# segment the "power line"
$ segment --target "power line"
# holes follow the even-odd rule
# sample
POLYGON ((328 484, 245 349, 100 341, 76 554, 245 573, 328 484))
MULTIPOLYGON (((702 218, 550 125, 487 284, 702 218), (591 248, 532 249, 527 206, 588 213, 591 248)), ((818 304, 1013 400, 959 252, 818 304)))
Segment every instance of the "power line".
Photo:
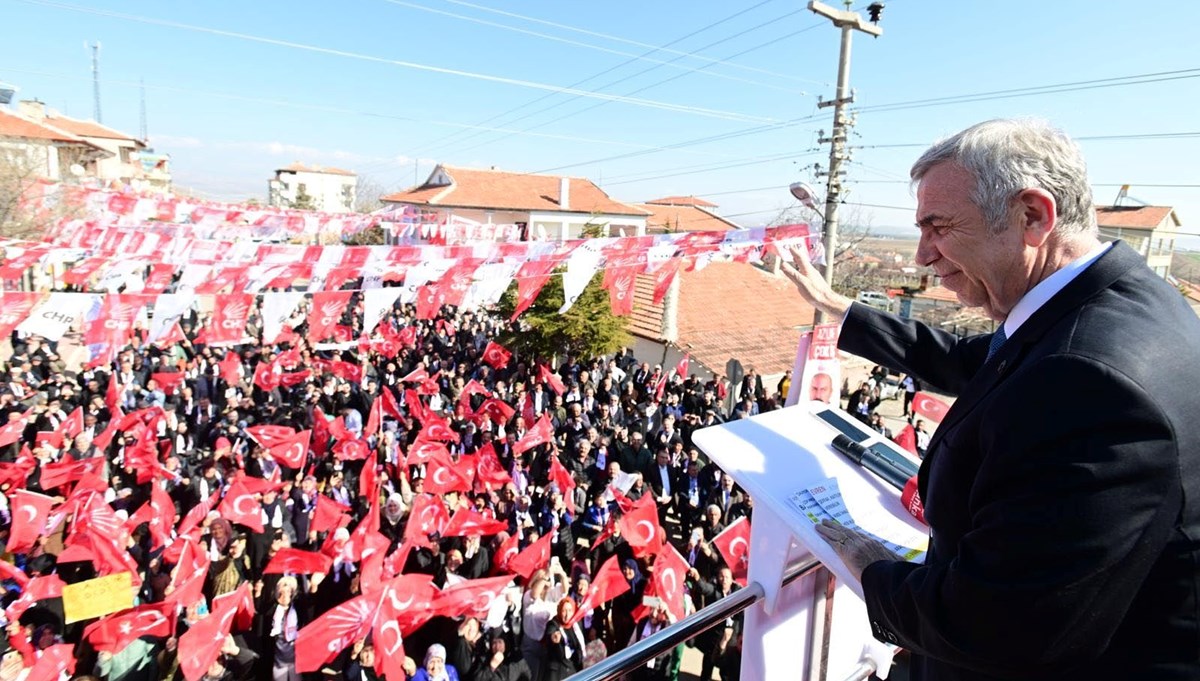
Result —
MULTIPOLYGON (((653 47, 641 56, 647 56, 696 35, 751 11, 762 5, 766 4, 772 0, 764 0, 757 4, 739 11, 729 16, 690 32, 660 47, 653 47)), ((559 93, 548 93, 528 102, 518 105, 498 114, 489 117, 480 122, 480 126, 504 117, 552 97, 559 93)), ((633 63, 637 59, 630 59, 568 85, 569 88, 577 87, 594 79, 633 63)), ((418 147, 412 154, 418 156, 461 133, 453 133, 418 147)), ((506 123, 510 124, 523 119, 519 118, 506 123)), ((459 140, 460 142, 473 136, 473 134, 459 140)), ((602 88, 610 86, 606 84, 602 88)))
MULTIPOLYGON (((697 53, 746 34, 774 24, 787 17, 803 12, 803 10, 796 10, 770 20, 707 44, 697 49, 697 53)), ((627 97, 675 80, 696 71, 704 70, 713 64, 708 64, 622 94, 627 97)), ((524 120, 541 113, 557 108, 578 98, 576 95, 544 107, 507 122, 509 124, 524 120)), ((617 79, 600 86, 598 90, 606 89, 658 69, 660 66, 651 66, 635 73, 617 79)), ((591 106, 524 128, 527 131, 537 129, 572 116, 597 108, 596 106, 591 106)), ((731 56, 730 58, 735 57, 771 44, 781 39, 780 38, 772 41, 765 42, 731 56)), ((458 150, 458 154, 476 149, 494 141, 492 140, 458 150)), ((670 43, 673 44, 698 33, 717 24, 713 24, 670 43)), ((716 23, 722 23, 749 10, 745 10, 716 23)), ((681 55, 672 60, 668 64, 683 58, 681 55)), ((759 6, 770 0, 765 0, 749 9, 759 6)), ((471 135, 459 142, 475 136, 471 135)), ((795 33, 802 33, 802 30, 795 33)), ((609 69, 606 73, 614 69, 609 69)))
POLYGON ((172 21, 91 8, 82 7, 46 0, 19 0, 25 3, 153 25, 179 29, 322 54, 383 64, 421 71, 546 91, 559 92, 590 98, 621 102, 632 105, 726 120, 766 123, 777 119, 739 113, 608 94, 592 91, 564 88, 543 83, 381 57, 331 48, 172 21))
POLYGON ((449 3, 470 8, 553 27, 636 46, 681 55, 690 56, 698 60, 716 63, 723 63, 731 67, 770 75, 799 82, 827 85, 822 81, 800 78, 796 76, 742 64, 730 63, 696 54, 655 46, 651 44, 554 22, 511 12, 500 10, 461 0, 444 0, 449 3))
MULTIPOLYGON (((1189 131, 1187 132, 1152 133, 1144 133, 1080 136, 1072 137, 1076 141, 1104 141, 1137 140, 1175 139, 1200 138, 1200 131, 1189 131)), ((931 145, 927 143, 907 143, 860 145, 853 145, 853 149, 916 148, 924 148, 931 145)))

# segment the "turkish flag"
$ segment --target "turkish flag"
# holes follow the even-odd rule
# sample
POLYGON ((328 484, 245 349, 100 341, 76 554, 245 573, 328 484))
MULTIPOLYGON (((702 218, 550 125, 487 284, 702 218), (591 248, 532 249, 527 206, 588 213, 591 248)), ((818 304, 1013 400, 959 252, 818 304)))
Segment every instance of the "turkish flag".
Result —
POLYGON ((321 532, 331 531, 342 525, 350 508, 339 503, 326 495, 318 494, 310 525, 310 531, 321 532))
POLYGON ((235 591, 216 596, 213 600, 214 609, 223 606, 222 601, 229 600, 233 602, 235 610, 235 616, 233 621, 232 630, 241 631, 249 630, 253 624, 255 612, 254 598, 252 594, 249 582, 243 582, 235 591))
POLYGON ((503 575, 498 577, 484 578, 464 581, 445 588, 433 603, 433 609, 437 614, 453 618, 461 616, 475 617, 481 620, 485 620, 495 600, 503 597, 503 591, 512 581, 512 575, 503 575))
POLYGON ((116 653, 124 649, 133 641, 143 636, 168 637, 172 635, 176 618, 176 605, 166 601, 142 605, 105 616, 87 626, 84 630, 83 635, 97 651, 116 653))
POLYGON ((311 422, 312 424, 312 438, 309 446, 316 457, 323 457, 327 450, 331 434, 330 423, 320 407, 313 407, 311 422))
POLYGON ((632 510, 622 515, 617 524, 622 536, 629 544, 635 556, 640 558, 646 555, 656 553, 661 549, 665 534, 659 524, 657 506, 652 495, 646 495, 637 502, 632 510))
POLYGON ((382 590, 372 635, 376 653, 376 673, 391 678, 404 679, 403 666, 405 652, 403 646, 403 636, 416 630, 433 616, 431 605, 439 592, 428 575, 403 575, 390 581, 382 590))
POLYGON ((264 529, 262 518, 262 507, 259 502, 247 488, 244 481, 239 480, 229 487, 218 509, 220 516, 232 522, 240 524, 258 533, 262 533, 264 529))
POLYGON ((182 548, 173 573, 173 577, 165 599, 180 606, 185 607, 200 600, 211 562, 206 551, 201 548, 197 540, 189 537, 178 541, 182 541, 182 548))
POLYGON ((918 454, 916 444, 916 437, 915 430, 912 424, 907 424, 895 435, 894 442, 907 451, 915 455, 918 454))
POLYGON ((318 671, 322 666, 336 658, 349 645, 366 637, 376 619, 379 602, 378 596, 360 595, 332 608, 300 630, 296 642, 296 670, 302 674, 318 671))
POLYGON ((453 430, 445 419, 430 414, 426 419, 418 437, 424 440, 459 443, 460 439, 459 434, 453 430))
POLYGON ((369 410, 369 414, 367 422, 363 430, 363 437, 368 438, 374 435, 379 431, 382 421, 382 401, 380 397, 376 397, 372 402, 369 410))
POLYGON ((28 424, 33 410, 31 408, 15 419, 11 419, 0 428, 0 446, 6 446, 19 440, 28 424))
POLYGON ((506 403, 501 400, 494 398, 487 398, 481 405, 478 411, 479 414, 488 416, 492 422, 499 424, 506 424, 515 415, 516 411, 506 403))
MULTIPOLYGON (((572 500, 573 495, 569 494, 569 490, 573 489, 576 485, 575 480, 559 461, 557 455, 552 455, 548 474, 550 481, 554 483, 558 486, 560 491, 567 500, 569 509, 573 504, 572 500)), ((652 503, 653 497, 647 497, 652 503)))
POLYGON ((217 503, 219 496, 219 491, 214 491, 207 499, 203 500, 189 511, 184 517, 179 526, 177 532, 180 536, 188 534, 202 522, 217 503))
POLYGON ((12 497, 11 510, 12 522, 6 550, 10 553, 24 553, 31 549, 42 534, 55 500, 51 497, 21 489, 15 492, 12 497))
POLYGON ((305 430, 293 434, 283 442, 279 442, 268 448, 268 453, 280 464, 296 470, 302 470, 306 460, 311 439, 311 430, 305 430))
POLYGON ((147 523, 151 540, 151 548, 156 549, 170 541, 172 528, 175 524, 176 513, 174 504, 167 492, 157 485, 152 485, 151 490, 151 496, 129 519, 127 525, 131 530, 143 523, 147 523))
POLYGON ((742 517, 729 526, 722 532, 712 539, 712 543, 717 547, 726 564, 732 571, 737 582, 745 586, 751 531, 750 522, 746 517, 742 517))
POLYGON ((929 419, 940 423, 945 417, 950 408, 948 404, 934 397, 929 393, 918 391, 914 396, 912 402, 913 410, 929 419))
POLYGON ((508 523, 486 517, 470 506, 459 507, 442 533, 442 537, 475 536, 489 536, 508 530, 508 523))
POLYGON ((113 418, 116 419, 116 412, 120 411, 121 401, 121 397, 124 387, 117 384, 115 371, 110 375, 110 379, 105 394, 105 403, 110 412, 113 412, 113 418))
POLYGON ((229 385, 236 385, 240 379, 240 373, 242 365, 241 359, 238 354, 230 350, 222 360, 218 364, 221 378, 229 385))
POLYGON ((675 369, 675 374, 681 378, 686 379, 688 375, 690 360, 690 354, 685 353, 684 357, 679 361, 675 369))
POLYGON ((427 478, 425 482, 425 489, 434 494, 446 494, 454 491, 469 492, 471 488, 470 481, 459 474, 454 463, 444 451, 434 452, 429 459, 427 470, 427 478))
POLYGON ((261 446, 266 449, 290 443, 296 434, 295 429, 287 426, 266 424, 247 427, 246 432, 261 446))
POLYGON ((506 366, 511 359, 512 353, 494 341, 489 341, 482 354, 481 358, 483 362, 498 370, 506 366))
POLYGON ((524 578, 528 579, 536 571, 548 565, 550 559, 552 534, 547 533, 524 549, 508 561, 507 570, 524 578))
POLYGON ((238 603, 232 599, 214 600, 212 612, 193 625, 179 637, 177 645, 180 667, 187 681, 199 681, 217 659, 229 635, 237 610, 238 603))
POLYGON ((572 626, 583 618, 585 614, 621 595, 630 590, 630 586, 621 571, 618 557, 614 555, 605 562, 597 572, 587 594, 579 605, 575 614, 567 624, 572 626))
POLYGON ((519 544, 520 536, 518 533, 514 533, 503 541, 497 549, 494 555, 493 562, 494 567, 493 574, 501 572, 510 573, 514 573, 509 567, 510 561, 518 555, 520 551, 519 544))
POLYGON ((538 370, 538 380, 544 383, 557 394, 561 395, 565 392, 566 388, 560 377, 546 365, 539 365, 538 370))
POLYGON ((185 374, 178 372, 159 372, 151 374, 151 378, 156 381, 165 394, 170 395, 175 394, 177 388, 184 380, 185 374))
POLYGON ((253 309, 254 299, 253 294, 239 293, 234 293, 214 296, 214 311, 209 323, 205 330, 205 342, 211 345, 241 342, 245 335, 245 331, 249 316, 253 309))
POLYGON ((489 442, 476 453, 476 474, 475 479, 487 492, 500 489, 513 482, 509 473, 504 469, 495 452, 493 445, 489 442))
POLYGON ((339 441, 333 448, 334 453, 337 458, 344 461, 358 461, 368 459, 373 452, 365 440, 359 439, 350 439, 339 441))
POLYGON ((352 291, 322 291, 313 294, 311 309, 307 318, 308 327, 308 339, 312 342, 320 342, 332 334, 334 326, 339 323, 343 313, 348 304, 353 293, 352 291))
POLYGON ((672 544, 665 543, 662 551, 657 554, 654 564, 652 577, 656 592, 675 621, 680 621, 686 617, 686 612, 684 600, 684 583, 688 574, 689 566, 684 558, 672 544))
POLYGON ((521 439, 513 445, 513 454, 520 454, 535 447, 546 444, 551 442, 554 436, 553 427, 548 415, 544 413, 535 425, 529 429, 521 439))
POLYGON ((404 390, 404 402, 411 415, 418 421, 423 423, 429 416, 429 411, 421 401, 419 396, 415 390, 409 389, 404 390))
POLYGON ((69 676, 75 672, 76 660, 73 654, 75 646, 71 644, 55 644, 41 650, 40 655, 25 678, 25 681, 58 681, 65 671, 69 676))
POLYGON ((35 446, 48 445, 57 451, 62 449, 65 435, 62 431, 40 431, 35 434, 35 446))
POLYGON ((422 494, 414 499, 405 533, 405 540, 412 540, 420 545, 424 546, 428 544, 428 535, 436 533, 440 535, 448 524, 450 519, 441 496, 433 494, 422 494))
POLYGON ((66 420, 61 424, 60 429, 67 437, 73 438, 83 431, 84 425, 82 406, 73 410, 66 420))
POLYGON ((445 300, 445 296, 438 285, 423 285, 418 287, 417 294, 415 315, 417 320, 431 320, 436 317, 445 300))
POLYGON ((22 587, 22 595, 5 609, 5 614, 10 622, 17 622, 21 614, 40 601, 62 597, 62 589, 66 584, 57 574, 51 574, 46 576, 40 576, 29 579, 22 587))
POLYGON ((408 374, 400 379, 401 382, 408 383, 419 383, 428 379, 429 375, 425 368, 423 366, 419 366, 408 374))
POLYGON ((263 572, 265 574, 323 574, 328 573, 333 564, 333 559, 321 553, 307 551, 291 548, 282 548, 272 557, 263 572))
POLYGON ((382 412, 399 421, 405 419, 394 394, 389 386, 382 386, 379 398, 381 405, 382 412))
POLYGON ((261 361, 255 366, 253 384, 265 392, 270 392, 280 385, 279 374, 281 373, 273 362, 261 361))

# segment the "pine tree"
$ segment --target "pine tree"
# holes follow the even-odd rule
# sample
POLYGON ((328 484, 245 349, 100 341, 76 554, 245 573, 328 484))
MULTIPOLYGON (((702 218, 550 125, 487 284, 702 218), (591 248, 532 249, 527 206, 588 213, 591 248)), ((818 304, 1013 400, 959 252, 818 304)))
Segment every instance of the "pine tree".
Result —
MULTIPOLYGON (((528 357, 549 357, 567 355, 591 357, 612 353, 628 343, 624 319, 612 314, 608 292, 600 288, 600 279, 594 276, 570 310, 560 315, 558 311, 565 301, 560 267, 550 278, 531 307, 525 311, 499 341, 508 348, 528 357)), ((517 302, 517 284, 514 280, 498 305, 501 314, 511 316, 517 302)))

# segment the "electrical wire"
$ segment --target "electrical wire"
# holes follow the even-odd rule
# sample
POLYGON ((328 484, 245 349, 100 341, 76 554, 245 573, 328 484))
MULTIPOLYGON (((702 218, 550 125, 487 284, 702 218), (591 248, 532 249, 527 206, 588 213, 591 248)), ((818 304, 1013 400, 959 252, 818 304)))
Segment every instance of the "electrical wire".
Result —
POLYGON ((567 88, 531 81, 382 57, 286 40, 272 38, 172 21, 66 4, 49 0, 17 0, 25 3, 117 19, 214 35, 270 45, 416 70, 538 90, 560 92, 590 98, 616 101, 637 106, 725 120, 764 123, 778 121, 773 118, 637 98, 631 98, 591 91, 567 88))

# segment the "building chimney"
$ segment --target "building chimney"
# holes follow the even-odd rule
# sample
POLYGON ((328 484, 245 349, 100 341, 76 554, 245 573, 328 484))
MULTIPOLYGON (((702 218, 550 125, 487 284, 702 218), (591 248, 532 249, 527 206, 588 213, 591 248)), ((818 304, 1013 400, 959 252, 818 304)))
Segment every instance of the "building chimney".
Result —
POLYGON ((25 117, 35 121, 43 121, 46 117, 46 112, 45 103, 35 99, 33 100, 23 100, 18 103, 18 112, 25 117))
POLYGON ((570 177, 560 177, 560 197, 559 202, 560 206, 560 210, 570 210, 570 177))

